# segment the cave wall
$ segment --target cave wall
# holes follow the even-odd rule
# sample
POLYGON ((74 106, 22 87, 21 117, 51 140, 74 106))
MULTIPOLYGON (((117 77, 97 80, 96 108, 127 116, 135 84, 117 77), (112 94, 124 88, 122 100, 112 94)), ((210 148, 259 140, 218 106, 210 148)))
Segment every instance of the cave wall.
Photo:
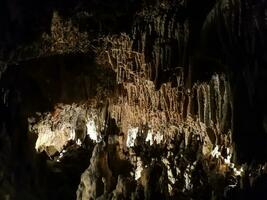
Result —
POLYGON ((1 183, 0 196, 4 199, 154 199, 239 199, 264 198, 266 182, 266 135, 267 129, 265 84, 267 80, 266 73, 266 1, 236 0, 175 1, 167 0, 137 1, 133 0, 123 1, 49 1, 38 4, 31 1, 1 1, 0 59, 1 109, 1 183))

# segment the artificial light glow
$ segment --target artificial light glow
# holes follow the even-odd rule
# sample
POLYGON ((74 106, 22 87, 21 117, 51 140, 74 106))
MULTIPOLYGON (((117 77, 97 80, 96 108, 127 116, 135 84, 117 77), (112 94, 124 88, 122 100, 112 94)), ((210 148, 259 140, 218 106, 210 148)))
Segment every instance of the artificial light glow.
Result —
POLYGON ((136 171, 135 172, 135 180, 138 180, 141 176, 142 170, 143 172, 142 162, 140 158, 138 158, 136 171))
POLYGON ((101 140, 101 138, 97 132, 97 129, 95 123, 93 119, 89 119, 87 123, 86 122, 87 132, 87 136, 88 134, 90 138, 95 141, 99 143, 101 140))
POLYGON ((135 140, 137 136, 138 131, 138 127, 134 127, 136 128, 131 128, 128 130, 127 139, 126 143, 127 147, 133 147, 134 145, 135 140))

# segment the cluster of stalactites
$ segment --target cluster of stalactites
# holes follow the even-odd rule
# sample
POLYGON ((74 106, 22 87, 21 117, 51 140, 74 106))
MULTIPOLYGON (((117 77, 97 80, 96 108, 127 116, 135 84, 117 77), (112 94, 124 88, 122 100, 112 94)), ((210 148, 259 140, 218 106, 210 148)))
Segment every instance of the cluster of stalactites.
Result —
MULTIPOLYGON (((104 43, 103 47, 106 47, 105 56, 108 63, 117 74, 116 79, 118 83, 122 83, 126 81, 134 81, 141 78, 150 79, 151 75, 151 66, 145 62, 144 54, 133 50, 132 45, 133 47, 133 42, 128 35, 124 34, 120 34, 122 35, 109 36, 102 39, 104 43)), ((98 61, 101 62, 101 60, 98 61)))
MULTIPOLYGON (((185 82, 182 68, 176 75, 176 83, 167 82, 162 84, 157 90, 153 81, 153 67, 158 68, 152 63, 146 62, 145 54, 142 48, 137 52, 133 50, 133 43, 130 37, 126 35, 114 36, 107 39, 106 59, 111 67, 115 72, 117 76, 117 83, 123 86, 117 100, 109 106, 110 116, 116 120, 117 124, 126 135, 126 146, 131 149, 141 145, 140 138, 146 143, 150 145, 166 145, 180 135, 184 138, 184 147, 180 147, 182 153, 187 151, 182 149, 192 149, 192 137, 197 142, 199 151, 195 154, 202 154, 208 161, 208 163, 216 163, 216 171, 223 174, 232 170, 237 175, 241 174, 243 169, 238 169, 232 161, 233 155, 233 151, 231 135, 232 113, 232 102, 229 82, 223 74, 214 74, 208 82, 196 83, 190 88, 185 88, 185 82), (225 156, 222 152, 226 151, 225 156)), ((164 160, 164 163, 168 169, 169 191, 171 193, 175 183, 179 180, 177 178, 182 172, 185 182, 185 190, 190 190, 192 174, 194 170, 197 160, 187 163, 189 170, 181 172, 179 168, 176 169, 177 174, 173 174, 171 167, 177 160, 184 160, 181 158, 174 158, 170 149, 170 157, 169 161, 164 160)), ((144 167, 142 159, 138 157, 138 162, 133 162, 136 168, 135 179, 139 179, 144 167)))
POLYGON ((41 56, 46 55, 56 54, 79 53, 86 53, 89 49, 90 42, 89 41, 87 32, 80 32, 78 27, 75 26, 71 20, 66 20, 62 19, 56 11, 55 11, 52 18, 51 25, 51 29, 49 34, 45 33, 43 33, 41 43, 40 54, 41 56))
MULTIPOLYGON (((208 126, 215 126, 218 133, 227 132, 231 123, 231 112, 232 108, 231 103, 230 86, 224 75, 214 74, 208 83, 196 83, 191 89, 185 89, 183 70, 181 69, 180 73, 176 75, 176 87, 172 87, 172 84, 167 82, 161 85, 160 89, 156 91, 154 84, 151 80, 151 71, 152 65, 146 62, 144 52, 137 52, 133 50, 133 43, 129 36, 125 35, 109 37, 105 38, 106 45, 106 59, 116 74, 117 79, 117 83, 122 84, 124 90, 123 95, 119 96, 118 105, 119 110, 125 109, 125 107, 132 107, 134 117, 129 120, 135 123, 153 121, 151 115, 164 121, 156 121, 156 123, 169 123, 176 124, 187 119, 189 116, 202 122, 208 126), (137 116, 144 116, 142 117, 135 117, 137 116)), ((120 111, 116 112, 116 119, 120 118, 120 111)))
POLYGON ((214 144, 223 140, 224 135, 230 136, 230 131, 229 122, 231 122, 231 103, 229 87, 228 83, 223 75, 214 75, 209 83, 195 84, 191 90, 179 90, 179 88, 171 87, 170 83, 163 84, 159 90, 155 90, 154 84, 150 81, 140 79, 138 83, 129 83, 127 82, 123 84, 124 92, 116 103, 109 108, 112 117, 116 119, 117 123, 120 124, 124 132, 127 132, 129 126, 147 125, 158 131, 165 132, 164 135, 170 134, 168 127, 174 126, 178 127, 181 123, 185 123, 189 121, 193 121, 206 126, 210 132, 209 136, 214 144))
POLYGON ((88 105, 76 105, 78 104, 66 105, 60 104, 56 106, 54 112, 45 113, 43 114, 39 113, 39 119, 33 117, 29 118, 29 130, 37 134, 38 136, 35 146, 36 150, 39 152, 45 151, 48 156, 52 156, 57 153, 63 152, 64 150, 71 141, 75 142, 79 147, 85 139, 87 134, 93 141, 97 142, 101 141, 100 129, 103 128, 103 119, 97 115, 97 110, 92 108, 88 107, 88 105))

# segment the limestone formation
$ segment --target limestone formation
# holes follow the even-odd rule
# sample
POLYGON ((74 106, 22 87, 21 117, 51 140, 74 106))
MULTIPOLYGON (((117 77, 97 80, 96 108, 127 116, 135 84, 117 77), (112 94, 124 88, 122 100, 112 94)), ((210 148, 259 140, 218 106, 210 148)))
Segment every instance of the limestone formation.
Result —
POLYGON ((117 0, 111 1, 79 0, 34 2, 31 0, 23 2, 5 0, 0 5, 0 25, 0 199, 7 200, 56 200, 60 199, 73 200, 108 200, 193 199, 197 200, 266 199, 267 173, 266 166, 267 150, 266 121, 267 111, 265 90, 267 79, 265 67, 267 63, 266 55, 267 15, 265 2, 248 0, 202 0, 117 0))

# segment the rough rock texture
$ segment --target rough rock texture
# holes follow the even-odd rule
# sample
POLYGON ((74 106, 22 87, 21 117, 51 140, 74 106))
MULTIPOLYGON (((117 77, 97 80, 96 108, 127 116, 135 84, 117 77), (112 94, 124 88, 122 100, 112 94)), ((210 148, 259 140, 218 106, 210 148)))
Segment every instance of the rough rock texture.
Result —
POLYGON ((267 79, 266 64, 267 6, 265 1, 240 0, 178 0, 133 0, 99 1, 69 0, 37 3, 29 0, 25 1, 0 1, 0 199, 10 200, 15 199, 76 199, 81 200, 96 199, 100 200, 109 199, 204 199, 267 199, 266 190, 267 126, 266 87, 267 79))

